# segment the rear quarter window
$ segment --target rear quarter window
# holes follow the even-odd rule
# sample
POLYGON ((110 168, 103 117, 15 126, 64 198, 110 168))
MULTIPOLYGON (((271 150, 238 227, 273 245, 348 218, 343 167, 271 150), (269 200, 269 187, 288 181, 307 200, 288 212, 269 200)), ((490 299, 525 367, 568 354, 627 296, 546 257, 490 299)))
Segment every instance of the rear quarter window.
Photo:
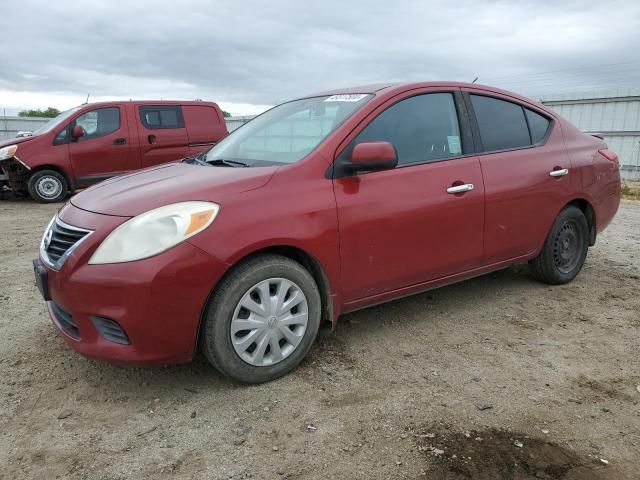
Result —
POLYGON ((182 110, 179 105, 148 105, 148 106, 139 106, 140 122, 148 129, 161 129, 184 128, 184 120, 182 110))
POLYGON ((547 134, 550 125, 550 121, 545 117, 529 109, 525 108, 526 115, 531 135, 531 139, 533 144, 539 144, 543 142, 547 134))

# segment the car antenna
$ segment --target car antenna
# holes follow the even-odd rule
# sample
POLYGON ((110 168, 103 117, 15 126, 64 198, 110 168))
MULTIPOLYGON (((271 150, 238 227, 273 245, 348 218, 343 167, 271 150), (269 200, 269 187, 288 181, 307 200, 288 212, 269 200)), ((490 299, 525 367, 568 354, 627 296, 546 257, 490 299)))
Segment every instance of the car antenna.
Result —
POLYGON ((476 76, 472 82, 470 83, 475 84, 479 77, 476 76))
POLYGON ((86 98, 86 102, 85 100, 84 104, 88 104, 89 99, 90 95, 90 93, 88 93, 86 98))

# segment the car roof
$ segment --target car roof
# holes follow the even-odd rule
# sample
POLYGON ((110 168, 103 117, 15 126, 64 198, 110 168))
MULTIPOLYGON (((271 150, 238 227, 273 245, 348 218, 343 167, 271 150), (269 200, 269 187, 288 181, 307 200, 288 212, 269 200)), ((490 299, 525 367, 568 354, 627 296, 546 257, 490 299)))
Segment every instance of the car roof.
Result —
POLYGON ((75 108, 83 108, 87 106, 96 107, 96 106, 101 107, 116 106, 128 103, 139 105, 196 105, 203 106, 201 105, 219 107, 215 102, 213 102, 198 100, 132 100, 119 100, 99 102, 92 102, 79 105, 75 108))
POLYGON ((345 94, 392 94, 401 93, 405 91, 421 88, 437 87, 442 88, 472 88, 478 90, 483 90, 489 93, 495 93, 511 97, 520 101, 536 105, 546 110, 543 106, 531 98, 525 97, 516 93, 485 85, 465 82, 449 81, 429 81, 427 82, 383 83, 336 89, 302 97, 307 98, 318 96, 345 94))
POLYGON ((449 81, 429 81, 427 82, 411 82, 383 83, 337 89, 306 96, 301 98, 310 98, 320 96, 344 94, 369 94, 382 95, 385 97, 392 97, 397 94, 416 89, 423 88, 472 88, 478 91, 484 91, 489 94, 492 93, 508 97, 521 103, 528 104, 535 107, 553 117, 557 117, 557 114, 544 105, 533 99, 513 92, 490 86, 481 84, 465 82, 449 81))

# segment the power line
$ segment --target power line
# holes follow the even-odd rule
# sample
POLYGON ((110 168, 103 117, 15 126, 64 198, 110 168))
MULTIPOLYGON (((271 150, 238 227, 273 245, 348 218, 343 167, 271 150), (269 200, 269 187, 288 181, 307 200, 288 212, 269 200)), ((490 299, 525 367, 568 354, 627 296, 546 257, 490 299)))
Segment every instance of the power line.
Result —
POLYGON ((621 62, 609 64, 598 64, 579 67, 576 67, 558 70, 554 70, 538 72, 516 74, 492 77, 488 77, 486 78, 492 81, 497 80, 511 79, 525 77, 529 77, 546 76, 544 75, 572 72, 578 72, 586 70, 607 68, 626 65, 640 65, 640 59, 635 61, 621 62))

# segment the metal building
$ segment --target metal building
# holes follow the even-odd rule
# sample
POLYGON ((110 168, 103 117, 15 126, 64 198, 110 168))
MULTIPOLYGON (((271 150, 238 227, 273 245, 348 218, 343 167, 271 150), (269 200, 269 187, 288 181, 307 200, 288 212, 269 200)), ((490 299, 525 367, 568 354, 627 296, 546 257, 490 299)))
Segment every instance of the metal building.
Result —
POLYGON ((583 131, 602 134, 610 149, 616 152, 620 159, 622 177, 628 180, 640 180, 640 89, 620 89, 601 92, 556 94, 540 97, 539 101, 557 112, 583 131))
POLYGON ((50 119, 46 118, 18 117, 12 116, 0 116, 0 141, 11 138, 15 138, 19 131, 35 131, 50 119))

